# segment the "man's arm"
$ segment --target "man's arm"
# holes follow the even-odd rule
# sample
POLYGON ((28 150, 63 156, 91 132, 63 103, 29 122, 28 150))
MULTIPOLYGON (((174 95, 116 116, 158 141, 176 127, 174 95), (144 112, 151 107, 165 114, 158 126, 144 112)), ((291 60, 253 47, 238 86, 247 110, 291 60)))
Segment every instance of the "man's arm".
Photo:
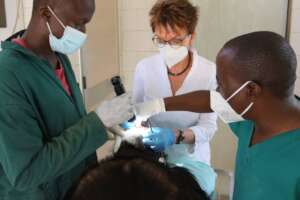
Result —
POLYGON ((198 91, 194 92, 178 96, 166 98, 164 100, 166 111, 187 111, 201 113, 208 113, 213 112, 210 107, 210 91, 198 91))

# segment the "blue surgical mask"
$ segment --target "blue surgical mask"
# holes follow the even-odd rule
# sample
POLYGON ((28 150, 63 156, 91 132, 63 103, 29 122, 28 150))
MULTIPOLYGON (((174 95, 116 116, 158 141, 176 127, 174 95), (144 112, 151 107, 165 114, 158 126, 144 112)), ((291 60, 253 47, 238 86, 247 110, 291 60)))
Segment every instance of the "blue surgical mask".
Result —
POLYGON ((64 32, 62 37, 61 38, 57 38, 53 33, 48 22, 47 21, 47 26, 49 30, 50 34, 49 35, 49 42, 52 50, 63 54, 72 54, 74 53, 82 47, 85 42, 87 38, 87 34, 84 33, 76 29, 69 26, 65 26, 63 23, 57 16, 52 9, 48 6, 48 8, 51 13, 56 19, 59 23, 64 29, 64 32))

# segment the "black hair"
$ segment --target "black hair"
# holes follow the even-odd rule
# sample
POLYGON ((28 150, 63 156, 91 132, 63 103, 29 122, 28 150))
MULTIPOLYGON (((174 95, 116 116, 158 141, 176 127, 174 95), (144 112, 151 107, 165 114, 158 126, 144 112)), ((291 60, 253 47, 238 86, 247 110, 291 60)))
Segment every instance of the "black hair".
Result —
POLYGON ((158 199, 161 200, 209 200, 205 192, 203 191, 195 180, 192 174, 185 169, 179 167, 171 168, 166 164, 158 162, 156 153, 148 150, 139 149, 128 144, 122 144, 121 148, 116 154, 116 155, 103 161, 89 169, 84 173, 78 184, 73 187, 65 198, 65 200, 141 200, 139 199, 148 200, 158 199))
POLYGON ((275 96, 281 98, 285 98, 293 95, 295 85, 296 77, 297 60, 295 52, 287 40, 277 33, 265 31, 260 31, 247 34, 237 37, 231 40, 224 45, 223 49, 230 49, 234 51, 233 65, 234 69, 244 81, 254 81, 266 88, 275 96))

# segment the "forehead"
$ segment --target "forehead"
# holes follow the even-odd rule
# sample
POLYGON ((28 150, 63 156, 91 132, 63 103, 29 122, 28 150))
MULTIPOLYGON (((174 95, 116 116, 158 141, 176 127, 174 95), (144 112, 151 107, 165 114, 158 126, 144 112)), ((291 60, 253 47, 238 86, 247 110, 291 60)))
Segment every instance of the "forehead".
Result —
POLYGON ((57 9, 59 10, 61 14, 68 18, 72 20, 83 20, 90 21, 95 11, 95 1, 93 0, 63 0, 58 6, 57 4, 58 8, 57 9))
POLYGON ((219 81, 223 83, 230 82, 237 82, 242 75, 237 72, 240 70, 234 70, 238 67, 234 61, 235 59, 235 54, 234 50, 230 49, 222 49, 219 53, 217 57, 216 63, 217 67, 217 77, 219 81))

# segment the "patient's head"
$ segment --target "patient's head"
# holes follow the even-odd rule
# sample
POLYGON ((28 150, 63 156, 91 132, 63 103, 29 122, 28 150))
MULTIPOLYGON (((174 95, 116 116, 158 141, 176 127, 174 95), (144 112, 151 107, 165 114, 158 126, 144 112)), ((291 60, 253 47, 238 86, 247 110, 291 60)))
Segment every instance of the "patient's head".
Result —
POLYGON ((113 157, 103 161, 86 172, 82 177, 78 185, 73 190, 70 200, 128 200, 126 199, 135 200, 208 200, 207 196, 189 172, 183 168, 171 168, 165 164, 157 161, 159 156, 152 152, 147 150, 139 149, 127 144, 122 144, 122 145, 118 153, 113 157))

